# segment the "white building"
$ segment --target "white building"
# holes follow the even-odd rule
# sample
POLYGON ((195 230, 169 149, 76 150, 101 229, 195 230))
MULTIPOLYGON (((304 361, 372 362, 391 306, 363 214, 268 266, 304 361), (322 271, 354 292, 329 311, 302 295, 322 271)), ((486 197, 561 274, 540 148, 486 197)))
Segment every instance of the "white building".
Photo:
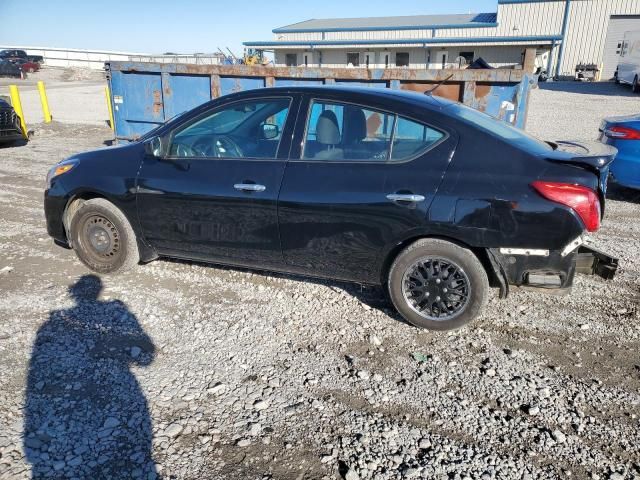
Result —
POLYGON ((480 57, 495 67, 510 67, 522 64, 524 49, 534 47, 537 51, 536 65, 562 76, 574 76, 576 64, 585 63, 603 67, 602 79, 611 78, 617 65, 617 52, 625 31, 640 30, 640 0, 498 0, 497 12, 491 13, 360 18, 312 19, 273 30, 274 40, 245 42, 246 47, 274 52, 275 66, 390 68, 401 67, 424 69, 455 68, 480 57))

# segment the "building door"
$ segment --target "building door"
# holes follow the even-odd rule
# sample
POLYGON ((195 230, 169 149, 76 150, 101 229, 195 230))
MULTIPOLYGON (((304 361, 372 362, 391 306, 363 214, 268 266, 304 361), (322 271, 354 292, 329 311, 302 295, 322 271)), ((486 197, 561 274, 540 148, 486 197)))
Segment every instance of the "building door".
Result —
POLYGON ((439 50, 441 51, 437 51, 433 60, 436 69, 443 69, 447 68, 448 60, 448 51, 444 50, 439 50))
POLYGON ((625 32, 640 30, 640 15, 624 15, 622 16, 611 16, 609 23, 608 30, 603 53, 603 70, 601 74, 601 80, 610 80, 614 75, 618 64, 621 47, 625 32))

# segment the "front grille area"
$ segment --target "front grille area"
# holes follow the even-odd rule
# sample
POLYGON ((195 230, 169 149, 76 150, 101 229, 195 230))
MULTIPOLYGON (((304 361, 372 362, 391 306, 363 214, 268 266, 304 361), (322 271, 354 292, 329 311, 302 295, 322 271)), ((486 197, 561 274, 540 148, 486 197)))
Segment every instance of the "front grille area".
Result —
POLYGON ((8 128, 12 127, 16 125, 16 116, 15 112, 11 109, 4 109, 0 111, 0 128, 8 128))

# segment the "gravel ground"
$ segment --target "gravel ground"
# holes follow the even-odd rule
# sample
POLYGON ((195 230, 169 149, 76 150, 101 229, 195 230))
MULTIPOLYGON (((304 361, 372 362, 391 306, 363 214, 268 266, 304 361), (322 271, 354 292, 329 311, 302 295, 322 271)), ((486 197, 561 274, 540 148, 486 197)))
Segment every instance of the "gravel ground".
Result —
MULTIPOLYGON (((70 252, 54 246, 45 232, 42 205, 45 172, 52 163, 78 151, 100 146, 112 136, 106 127, 57 123, 37 126, 35 138, 28 145, 0 150, 0 478, 37 478, 334 479, 385 479, 640 478, 640 194, 613 188, 603 226, 594 239, 597 245, 620 257, 621 267, 614 282, 581 276, 569 296, 552 296, 521 290, 503 301, 493 298, 485 314, 470 327, 451 333, 422 332, 400 321, 378 289, 174 261, 157 261, 120 276, 92 277, 70 252)), ((553 84, 533 92, 528 129, 544 137, 594 139, 601 115, 637 111, 639 99, 612 85, 562 84, 553 84)))

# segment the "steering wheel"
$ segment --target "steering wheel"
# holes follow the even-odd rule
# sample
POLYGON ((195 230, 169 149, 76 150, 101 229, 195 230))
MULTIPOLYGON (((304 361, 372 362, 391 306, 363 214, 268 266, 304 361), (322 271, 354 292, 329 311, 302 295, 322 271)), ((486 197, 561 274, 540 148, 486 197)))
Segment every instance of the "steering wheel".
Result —
POLYGON ((210 137, 204 137, 199 139, 191 145, 180 143, 174 144, 174 155, 178 157, 212 157, 221 158, 225 157, 238 158, 243 158, 243 153, 235 141, 226 136, 215 136, 212 141, 210 137))
POLYGON ((223 157, 240 158, 244 156, 242 151, 236 142, 231 138, 227 136, 215 136, 213 142, 214 156, 219 158, 223 157))
POLYGON ((176 143, 174 147, 173 155, 180 157, 187 157, 202 156, 195 149, 188 145, 180 143, 176 143))

